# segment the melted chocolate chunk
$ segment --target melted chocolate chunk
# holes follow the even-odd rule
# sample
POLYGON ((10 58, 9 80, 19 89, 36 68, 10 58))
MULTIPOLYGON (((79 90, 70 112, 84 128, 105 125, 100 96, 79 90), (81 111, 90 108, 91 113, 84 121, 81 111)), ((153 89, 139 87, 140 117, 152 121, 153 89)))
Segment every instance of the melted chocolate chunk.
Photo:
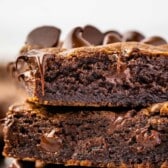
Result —
POLYGON ((86 40, 82 37, 83 29, 80 27, 76 27, 78 28, 73 29, 68 35, 64 41, 62 47, 62 48, 66 48, 67 49, 81 47, 86 46, 90 46, 91 44, 86 40))
POLYGON ((144 39, 146 37, 144 35, 139 32, 135 31, 129 31, 123 34, 123 40, 121 41, 137 41, 138 42, 144 39))
POLYGON ((110 44, 112 43, 126 41, 134 41, 141 42, 154 45, 160 45, 168 43, 162 38, 157 36, 154 36, 150 38, 146 38, 146 40, 144 35, 137 31, 129 31, 123 34, 121 34, 117 31, 111 30, 104 33, 103 33, 98 29, 94 26, 90 25, 87 25, 83 27, 77 27, 72 30, 67 36, 64 41, 60 41, 59 39, 60 33, 61 32, 59 28, 49 26, 45 26, 34 29, 27 37, 26 43, 27 45, 22 50, 23 53, 35 48, 43 48, 54 47, 70 49, 73 48, 84 47, 93 45, 93 46, 110 44))
POLYGON ((62 146, 62 140, 56 135, 55 135, 57 131, 58 130, 52 130, 49 134, 45 134, 45 135, 41 137, 41 141, 40 146, 45 150, 51 152, 56 152, 60 150, 62 146))
POLYGON ((86 40, 92 45, 98 45, 102 44, 104 36, 102 32, 95 27, 90 25, 86 25, 88 26, 85 26, 83 30, 82 37, 86 40))
POLYGON ((158 46, 158 45, 167 44, 166 40, 161 37, 157 36, 151 36, 153 37, 146 38, 143 40, 141 41, 144 43, 153 45, 158 46))
POLYGON ((122 37, 122 34, 117 31, 113 30, 108 30, 110 31, 106 31, 104 34, 104 38, 107 34, 113 33, 111 34, 116 34, 118 36, 122 39, 123 35, 122 37))
POLYGON ((107 34, 106 34, 103 41, 103 45, 110 44, 110 43, 121 42, 122 41, 121 37, 117 34, 113 33, 109 33, 107 34))
POLYGON ((57 46, 59 39, 60 33, 60 29, 57 28, 52 26, 42 26, 44 27, 40 27, 33 30, 29 33, 27 37, 26 44, 32 45, 36 45, 42 47, 42 48, 53 47, 57 46))

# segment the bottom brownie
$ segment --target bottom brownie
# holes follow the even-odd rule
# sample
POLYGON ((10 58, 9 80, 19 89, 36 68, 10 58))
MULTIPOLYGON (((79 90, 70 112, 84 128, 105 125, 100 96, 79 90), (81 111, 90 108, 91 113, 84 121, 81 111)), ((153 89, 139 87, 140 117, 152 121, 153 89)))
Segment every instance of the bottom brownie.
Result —
POLYGON ((168 102, 156 104, 148 108, 139 110, 129 110, 115 113, 115 109, 103 111, 95 108, 91 109, 82 109, 50 107, 40 107, 30 104, 16 105, 11 107, 7 115, 4 129, 5 137, 5 142, 4 155, 10 157, 27 160, 40 160, 46 163, 60 164, 78 166, 109 167, 142 167, 163 168, 168 167, 167 163, 168 159, 168 102))
MULTIPOLYGON (((16 82, 12 80, 12 79, 6 69, 6 65, 0 63, 0 159, 2 159, 3 158, 2 153, 3 148, 4 144, 3 139, 3 131, 2 133, 3 127, 3 121, 6 115, 7 110, 8 112, 8 107, 15 102, 25 101, 25 95, 24 91, 20 88, 15 86, 16 84, 16 82)), ((0 167, 2 167, 1 164, 0 167)), ((4 166, 3 168, 5 168, 4 166)))

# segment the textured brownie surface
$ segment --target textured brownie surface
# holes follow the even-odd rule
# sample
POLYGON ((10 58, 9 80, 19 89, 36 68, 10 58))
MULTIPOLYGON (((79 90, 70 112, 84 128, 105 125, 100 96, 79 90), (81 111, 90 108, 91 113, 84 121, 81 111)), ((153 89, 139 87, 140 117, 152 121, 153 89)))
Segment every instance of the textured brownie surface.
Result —
MULTIPOLYGON (((26 95, 20 88, 16 88, 15 84, 16 84, 7 71, 6 65, 4 64, 0 64, 0 159, 2 156, 2 152, 4 144, 3 139, 3 131, 2 133, 3 127, 3 121, 6 115, 7 110, 8 112, 8 107, 12 104, 19 101, 20 103, 23 99, 24 95, 26 95)), ((1 168, 1 164, 0 166, 1 168)))
POLYGON ((127 42, 125 43, 115 43, 110 45, 94 47, 87 47, 68 50, 56 49, 46 49, 29 51, 26 55, 19 57, 17 61, 18 73, 25 83, 28 93, 29 91, 30 101, 51 105, 88 106, 109 106, 136 107, 140 106, 144 107, 153 103, 168 101, 168 84, 167 86, 168 78, 168 45, 158 46, 154 46, 133 42, 127 42))
POLYGON ((16 105, 11 108, 7 116, 4 130, 5 134, 5 141, 4 156, 13 157, 19 159, 40 160, 46 163, 49 163, 82 166, 99 166, 108 167, 124 165, 129 167, 129 165, 140 166, 149 165, 153 168, 159 168, 163 163, 167 165, 168 153, 168 116, 168 102, 165 103, 155 104, 148 108, 140 110, 121 110, 116 113, 115 109, 113 110, 108 109, 105 111, 99 110, 95 108, 82 110, 82 108, 77 108, 39 107, 30 104, 16 105))

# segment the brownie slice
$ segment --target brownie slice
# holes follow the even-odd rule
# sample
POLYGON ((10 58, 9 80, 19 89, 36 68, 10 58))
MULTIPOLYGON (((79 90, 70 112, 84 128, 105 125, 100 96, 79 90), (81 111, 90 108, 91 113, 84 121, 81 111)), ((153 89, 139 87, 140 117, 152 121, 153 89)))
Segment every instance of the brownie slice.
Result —
POLYGON ((168 84, 167 86, 168 78, 168 45, 156 46, 133 42, 128 42, 124 43, 116 43, 109 45, 93 47, 85 47, 68 50, 58 49, 42 49, 29 51, 26 55, 22 56, 17 59, 17 72, 23 80, 30 97, 29 101, 37 102, 41 104, 53 105, 76 106, 94 106, 125 107, 145 107, 154 103, 163 102, 168 100, 168 84))
POLYGON ((91 109, 85 108, 48 107, 36 106, 32 104, 25 104, 12 106, 7 115, 4 131, 5 135, 5 142, 4 155, 8 157, 13 157, 20 160, 39 160, 45 163, 60 164, 78 166, 109 167, 125 165, 125 167, 134 166, 150 166, 153 168, 159 168, 163 163, 167 165, 168 157, 168 106, 168 102, 153 105, 145 109, 137 110, 119 110, 117 113, 115 109, 103 111, 99 108, 98 109, 94 108, 91 109))
MULTIPOLYGON (((26 95, 24 91, 20 88, 16 88, 16 84, 7 71, 6 64, 0 64, 0 160, 3 156, 2 155, 3 145, 4 147, 3 136, 3 121, 6 115, 6 111, 7 112, 10 105, 16 102, 19 102, 24 101, 24 96, 26 95)), ((2 167, 1 164, 0 167, 2 167)))

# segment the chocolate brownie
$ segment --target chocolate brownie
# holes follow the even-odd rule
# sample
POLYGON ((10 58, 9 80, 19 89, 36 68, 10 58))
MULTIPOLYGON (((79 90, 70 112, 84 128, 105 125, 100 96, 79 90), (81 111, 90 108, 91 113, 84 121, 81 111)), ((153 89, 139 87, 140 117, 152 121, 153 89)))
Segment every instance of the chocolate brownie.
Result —
POLYGON ((163 102, 168 100, 168 84, 167 86, 168 78, 168 45, 155 46, 144 44, 137 42, 121 42, 102 46, 77 48, 68 50, 55 48, 34 50, 29 51, 28 53, 18 58, 16 62, 17 66, 17 73, 24 83, 29 94, 29 100, 35 102, 42 104, 53 105, 78 106, 87 106, 134 107, 145 107, 153 103, 163 102))
POLYGON ((43 161, 44 163, 61 164, 75 166, 112 167, 121 165, 127 167, 133 166, 137 167, 150 166, 153 168, 158 168, 163 164, 167 164, 168 158, 168 154, 167 150, 168 146, 168 102, 155 104, 145 109, 134 110, 116 109, 87 108, 60 107, 43 106, 39 106, 27 103, 19 105, 15 105, 11 107, 7 115, 4 131, 5 135, 5 142, 4 155, 8 157, 13 157, 18 159, 39 160, 43 161))
POLYGON ((7 71, 6 65, 4 64, 0 64, 0 159, 2 156, 2 150, 4 145, 3 138, 3 131, 2 133, 3 127, 3 121, 6 115, 7 110, 8 112, 8 107, 15 102, 19 101, 19 102, 23 100, 25 95, 26 95, 23 90, 20 89, 15 86, 15 82, 14 81, 11 77, 7 71))

